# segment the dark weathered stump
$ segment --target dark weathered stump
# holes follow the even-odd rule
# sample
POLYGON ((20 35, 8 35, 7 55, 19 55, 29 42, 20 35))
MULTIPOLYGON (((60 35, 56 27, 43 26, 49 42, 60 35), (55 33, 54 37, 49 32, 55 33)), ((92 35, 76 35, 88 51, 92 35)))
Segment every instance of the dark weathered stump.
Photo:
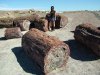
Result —
POLYGON ((37 29, 33 28, 24 35, 23 34, 22 41, 22 46, 26 53, 38 64, 41 70, 42 71, 46 74, 51 72, 57 69, 59 69, 65 66, 66 66, 67 60, 68 62, 69 52, 70 54, 69 46, 61 41, 58 41, 60 40, 54 37, 50 36, 49 36, 43 32, 37 29))
POLYGON ((82 43, 93 50, 96 54, 100 56, 100 30, 96 27, 92 25, 87 23, 88 24, 82 24, 76 27, 74 35, 75 39, 82 43))
POLYGON ((26 20, 17 20, 13 21, 13 27, 20 27, 21 31, 24 31, 29 30, 30 25, 30 21, 26 20))
POLYGON ((20 38, 22 37, 22 34, 20 28, 16 27, 17 28, 7 28, 5 31, 5 38, 7 39, 20 38))
POLYGON ((62 16, 58 15, 57 14, 55 24, 55 28, 59 29, 61 26, 61 17, 62 16))

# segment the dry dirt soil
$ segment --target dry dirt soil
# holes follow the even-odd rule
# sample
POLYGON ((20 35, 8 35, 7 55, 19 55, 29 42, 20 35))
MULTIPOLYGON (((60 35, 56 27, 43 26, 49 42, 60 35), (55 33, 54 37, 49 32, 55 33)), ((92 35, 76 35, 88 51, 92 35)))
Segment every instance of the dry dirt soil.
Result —
MULTIPOLYGON (((50 31, 46 32, 46 34, 57 37, 58 38, 62 41, 69 45, 71 51, 67 65, 65 66, 65 70, 61 71, 56 71, 49 74, 50 75, 100 75, 100 57, 96 56, 91 50, 80 43, 76 41, 75 40, 73 36, 74 35, 73 31, 74 32, 76 26, 82 23, 89 22, 87 23, 92 23, 94 25, 98 27, 100 27, 100 12, 86 11, 79 11, 75 12, 66 12, 60 13, 68 17, 69 22, 68 23, 64 28, 59 29, 52 31, 50 31)), ((0 28, 0 75, 42 75, 41 72, 36 65, 24 52, 21 46, 21 38, 16 39, 12 39, 6 40, 2 37, 4 37, 4 32, 6 28, 2 28, 1 30, 0 28)), ((23 34, 28 31, 24 31, 26 32, 22 32, 23 34)))

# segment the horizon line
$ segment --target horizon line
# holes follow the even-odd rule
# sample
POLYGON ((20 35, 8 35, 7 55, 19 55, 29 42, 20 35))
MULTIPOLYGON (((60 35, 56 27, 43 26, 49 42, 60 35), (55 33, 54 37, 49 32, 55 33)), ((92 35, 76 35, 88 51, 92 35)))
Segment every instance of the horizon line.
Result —
MULTIPOLYGON (((0 8, 0 10, 5 11, 14 11, 18 10, 16 11, 20 10, 18 11, 22 10, 23 11, 28 10, 41 11, 49 11, 51 10, 44 9, 40 9, 28 8, 0 8)), ((55 10, 58 11, 100 11, 99 9, 94 9, 96 10, 92 9, 94 10, 86 9, 80 9, 76 10, 55 10)))

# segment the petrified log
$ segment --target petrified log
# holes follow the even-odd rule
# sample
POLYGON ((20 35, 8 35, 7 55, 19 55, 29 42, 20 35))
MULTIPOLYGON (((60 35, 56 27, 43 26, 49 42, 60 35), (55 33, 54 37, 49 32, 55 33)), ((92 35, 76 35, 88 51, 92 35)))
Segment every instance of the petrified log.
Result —
POLYGON ((17 28, 7 28, 5 31, 5 38, 7 39, 20 38, 22 37, 22 34, 20 28, 16 27, 17 28))
POLYGON ((62 15, 61 14, 61 18, 60 23, 61 23, 60 27, 65 27, 66 26, 68 22, 68 18, 66 16, 62 15))
POLYGON ((32 15, 34 18, 34 20, 39 20, 41 18, 40 15, 36 14, 32 14, 32 15))
POLYGON ((47 13, 45 17, 45 20, 46 18, 49 22, 50 20, 50 13, 47 13))
POLYGON ((33 21, 31 26, 30 29, 33 28, 33 27, 45 32, 48 31, 48 21, 45 19, 40 19, 42 18, 35 20, 33 21))
POLYGON ((82 43, 93 50, 96 54, 100 56, 100 30, 96 27, 91 24, 87 24, 89 23, 85 24, 82 24, 76 27, 74 35, 75 39, 82 43))
POLYGON ((35 14, 33 14, 34 19, 30 21, 31 23, 29 29, 34 28, 35 28, 35 26, 39 24, 39 21, 41 17, 39 15, 35 14))
POLYGON ((68 60, 70 50, 69 49, 68 45, 67 45, 61 41, 58 41, 60 40, 54 37, 50 36, 49 36, 42 31, 41 31, 37 29, 33 28, 24 35, 23 34, 22 41, 22 46, 26 53, 38 64, 41 70, 42 71, 46 74, 51 72, 57 69, 61 69, 62 67, 66 66, 66 64, 68 60))
POLYGON ((13 21, 13 27, 20 27, 21 31, 24 31, 29 30, 30 25, 30 21, 26 20, 17 20, 13 21))
POLYGON ((55 27, 55 28, 59 29, 61 26, 61 16, 60 15, 56 15, 55 27))

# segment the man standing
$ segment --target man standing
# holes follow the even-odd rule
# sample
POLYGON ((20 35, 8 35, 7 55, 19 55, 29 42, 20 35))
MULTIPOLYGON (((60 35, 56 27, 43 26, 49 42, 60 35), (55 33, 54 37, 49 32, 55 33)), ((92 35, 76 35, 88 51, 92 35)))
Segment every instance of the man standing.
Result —
POLYGON ((55 26, 56 16, 56 11, 54 10, 54 6, 51 6, 50 17, 50 22, 48 28, 50 30, 54 30, 55 26))

